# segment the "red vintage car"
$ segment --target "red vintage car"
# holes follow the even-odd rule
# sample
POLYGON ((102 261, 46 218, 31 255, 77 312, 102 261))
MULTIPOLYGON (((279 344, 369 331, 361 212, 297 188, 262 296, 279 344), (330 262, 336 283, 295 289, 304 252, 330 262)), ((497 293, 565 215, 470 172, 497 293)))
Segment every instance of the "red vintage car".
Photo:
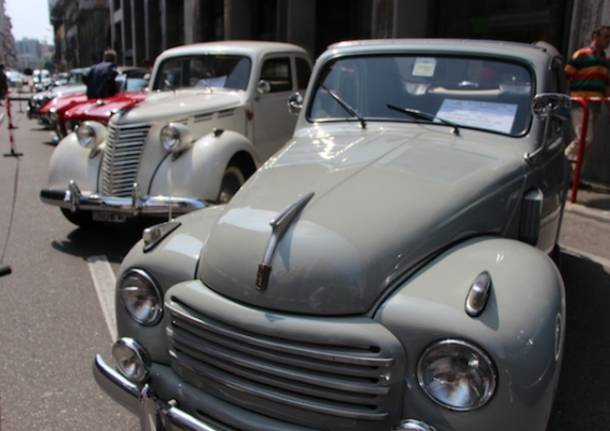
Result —
POLYGON ((90 100, 72 107, 63 116, 63 122, 58 126, 67 132, 73 131, 80 122, 90 120, 106 124, 111 116, 116 112, 129 109, 146 98, 146 93, 143 89, 139 91, 126 91, 105 99, 90 100))
POLYGON ((73 94, 55 98, 46 103, 40 111, 41 116, 46 119, 50 129, 54 129, 56 133, 55 142, 59 142, 66 134, 70 132, 77 123, 87 120, 93 120, 106 123, 111 115, 119 110, 128 108, 141 101, 145 96, 144 89, 147 84, 147 70, 140 68, 119 68, 119 74, 116 79, 120 90, 116 95, 103 99, 87 99, 86 94, 73 94), (74 108, 76 110, 68 115, 74 108))

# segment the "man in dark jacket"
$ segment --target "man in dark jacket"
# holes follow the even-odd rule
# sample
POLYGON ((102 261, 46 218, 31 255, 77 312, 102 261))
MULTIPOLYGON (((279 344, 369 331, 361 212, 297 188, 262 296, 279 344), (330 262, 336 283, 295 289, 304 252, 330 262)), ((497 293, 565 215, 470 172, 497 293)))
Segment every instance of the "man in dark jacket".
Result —
POLYGON ((118 74, 116 64, 116 52, 113 50, 105 50, 103 58, 103 62, 97 64, 91 67, 88 73, 84 76, 83 80, 87 87, 87 97, 90 99, 97 99, 109 97, 115 94, 118 90, 115 79, 118 74))
POLYGON ((4 71, 4 65, 0 63, 0 106, 6 97, 8 92, 7 78, 4 71))

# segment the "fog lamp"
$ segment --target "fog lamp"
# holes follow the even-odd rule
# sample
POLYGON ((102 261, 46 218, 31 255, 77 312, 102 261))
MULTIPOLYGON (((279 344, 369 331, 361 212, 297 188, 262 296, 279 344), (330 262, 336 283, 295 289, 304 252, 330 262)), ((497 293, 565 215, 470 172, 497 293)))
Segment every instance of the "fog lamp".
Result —
POLYGON ((129 380, 139 383, 143 382, 148 376, 151 364, 147 351, 134 340, 130 338, 122 338, 115 342, 112 348, 112 355, 117 365, 119 372, 129 380))
POLYGON ((394 428, 394 431, 435 431, 435 428, 424 423, 420 421, 412 419, 408 419, 406 420, 402 420, 398 426, 398 427, 394 428))

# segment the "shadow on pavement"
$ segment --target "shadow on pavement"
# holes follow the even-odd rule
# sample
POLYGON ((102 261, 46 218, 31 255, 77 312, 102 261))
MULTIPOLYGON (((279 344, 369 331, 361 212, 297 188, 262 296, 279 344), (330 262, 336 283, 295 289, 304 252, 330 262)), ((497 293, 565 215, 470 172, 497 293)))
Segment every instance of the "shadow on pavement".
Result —
POLYGON ((50 245, 60 252, 84 258, 96 255, 106 255, 109 262, 116 263, 120 263, 124 257, 134 244, 141 239, 143 230, 146 225, 136 222, 118 226, 104 225, 100 225, 90 229, 77 228, 70 232, 65 240, 53 240, 50 245))
POLYGON ((600 430, 610 430, 610 269, 586 257, 564 251, 561 256, 561 268, 566 287, 567 315, 565 349, 558 391, 547 431, 600 430))

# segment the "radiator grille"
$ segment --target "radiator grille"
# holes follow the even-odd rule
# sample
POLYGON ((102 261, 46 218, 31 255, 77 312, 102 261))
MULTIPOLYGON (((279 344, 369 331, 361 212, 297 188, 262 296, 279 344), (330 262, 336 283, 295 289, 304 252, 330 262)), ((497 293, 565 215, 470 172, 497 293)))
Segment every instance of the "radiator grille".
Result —
POLYGON ((108 127, 108 136, 102 166, 102 194, 107 196, 124 197, 128 197, 131 195, 133 184, 136 180, 141 154, 150 128, 150 124, 132 124, 120 125, 110 124, 108 127))
POLYGON ((236 396, 227 401, 243 403, 242 407, 257 411, 257 406, 265 404, 258 412, 272 417, 277 410, 279 419, 286 420, 286 412, 293 412, 290 420, 293 424, 327 430, 387 430, 401 390, 390 384, 390 376, 402 372, 389 351, 385 351, 372 340, 369 348, 312 344, 277 338, 251 332, 216 321, 172 298, 166 305, 171 317, 171 322, 167 329, 173 366, 177 373, 188 381, 210 390, 217 390, 215 395, 223 397, 235 391, 236 396))

